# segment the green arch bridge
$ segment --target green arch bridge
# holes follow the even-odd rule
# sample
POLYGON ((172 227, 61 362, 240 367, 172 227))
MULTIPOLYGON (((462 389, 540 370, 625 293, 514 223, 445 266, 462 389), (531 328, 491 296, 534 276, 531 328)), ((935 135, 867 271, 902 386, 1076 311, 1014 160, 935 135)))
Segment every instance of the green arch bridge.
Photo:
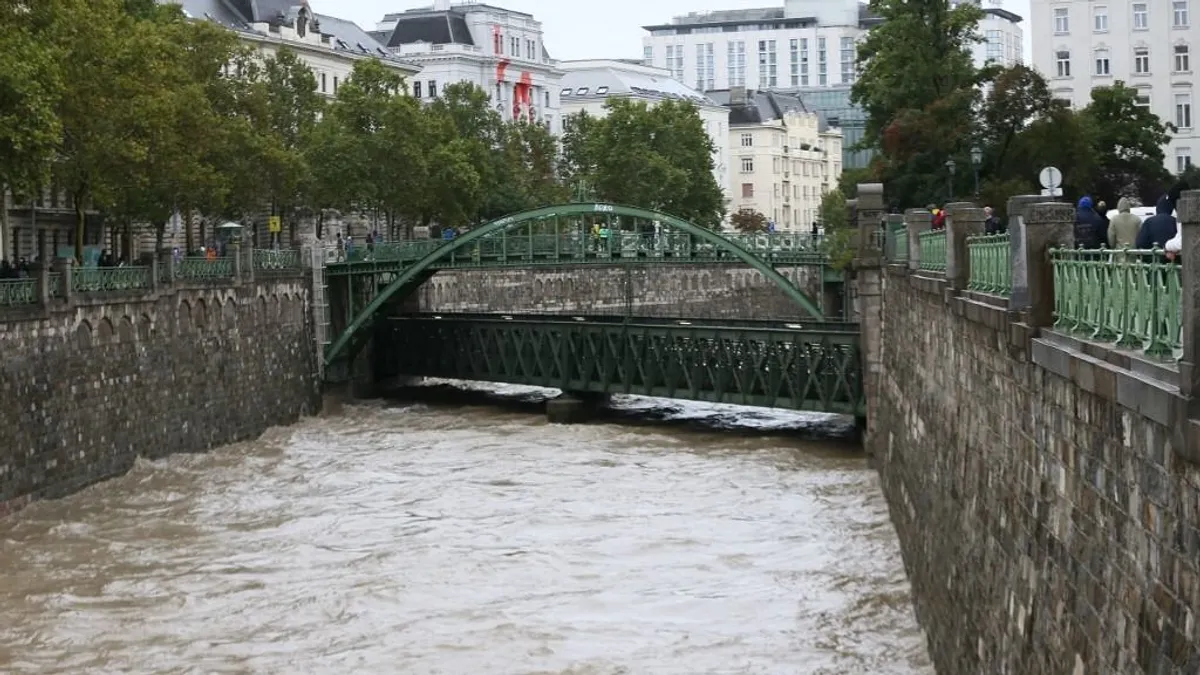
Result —
POLYGON ((370 254, 360 246, 346 259, 326 263, 326 283, 336 305, 330 316, 333 338, 324 353, 326 367, 345 370, 373 337, 372 366, 380 376, 403 375, 457 378, 561 386, 573 391, 627 393, 855 413, 862 397, 857 370, 857 325, 824 323, 818 303, 774 267, 808 265, 830 272, 828 258, 809 234, 726 235, 656 211, 606 203, 572 203, 527 211, 495 220, 448 241, 425 241, 378 245, 370 254), (417 316, 405 303, 425 281, 441 270, 612 265, 730 264, 753 267, 815 321, 786 326, 776 323, 646 319, 635 317, 572 317, 565 331, 563 317, 417 316), (658 374, 634 366, 644 359, 665 359, 676 364, 658 374), (531 349, 541 361, 540 370, 515 370, 517 363, 530 364, 531 349), (536 346, 525 334, 537 330, 536 346), (560 367, 573 366, 570 377, 560 367), (644 331, 653 325, 655 338, 644 331), (470 363, 492 365, 467 368, 470 363))

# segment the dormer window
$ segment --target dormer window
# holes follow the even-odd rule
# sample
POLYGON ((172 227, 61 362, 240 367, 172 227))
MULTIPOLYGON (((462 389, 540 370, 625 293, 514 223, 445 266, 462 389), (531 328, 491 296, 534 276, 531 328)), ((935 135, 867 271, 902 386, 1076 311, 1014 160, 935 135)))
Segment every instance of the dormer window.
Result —
POLYGON ((298 13, 295 26, 297 34, 301 39, 306 36, 308 28, 309 18, 308 11, 302 8, 298 13))
POLYGON ((572 94, 573 90, 572 88, 568 87, 561 89, 560 96, 569 96, 572 94))
POLYGON ((587 95, 589 91, 589 87, 581 87, 576 90, 576 95, 582 96, 587 95))
POLYGON ((606 95, 609 90, 609 86, 601 86, 596 89, 596 95, 606 95))

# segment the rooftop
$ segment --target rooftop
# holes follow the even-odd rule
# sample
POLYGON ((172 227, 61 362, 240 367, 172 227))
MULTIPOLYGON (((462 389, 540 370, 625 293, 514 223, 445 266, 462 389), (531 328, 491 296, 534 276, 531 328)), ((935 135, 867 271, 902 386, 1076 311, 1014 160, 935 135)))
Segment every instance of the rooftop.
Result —
MULTIPOLYGON (((705 12, 690 12, 690 14, 672 17, 671 23, 643 26, 644 30, 651 31, 681 29, 688 31, 694 28, 731 27, 750 24, 774 27, 800 27, 816 25, 818 21, 816 17, 786 17, 784 6, 730 10, 717 10, 705 12)), ((858 6, 859 23, 864 26, 877 24, 881 19, 871 13, 867 4, 860 2, 858 6)))
POLYGON ((591 100, 613 96, 627 96, 643 98, 688 100, 700 106, 718 106, 717 102, 671 78, 667 73, 658 69, 616 61, 588 61, 584 62, 566 62, 560 65, 565 72, 561 80, 560 100, 564 105, 574 100, 591 100))

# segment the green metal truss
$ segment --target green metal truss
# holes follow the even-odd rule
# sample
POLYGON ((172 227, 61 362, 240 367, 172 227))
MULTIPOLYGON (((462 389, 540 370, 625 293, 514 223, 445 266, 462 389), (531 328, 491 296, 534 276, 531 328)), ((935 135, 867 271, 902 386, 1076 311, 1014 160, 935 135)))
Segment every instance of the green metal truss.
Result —
POLYGON ((669 319, 590 320, 586 317, 449 315, 394 316, 377 324, 373 349, 377 377, 422 376, 552 387, 567 391, 629 394, 768 407, 862 415, 865 409, 857 325, 829 323, 817 330, 775 322, 679 320, 669 319))
POLYGON ((439 269, 457 269, 598 264, 706 264, 721 263, 746 265, 759 271, 815 319, 823 317, 818 303, 774 268, 778 265, 827 265, 828 259, 809 236, 799 235, 727 236, 667 214, 628 206, 599 203, 574 203, 536 209, 500 218, 449 241, 406 245, 393 250, 380 247, 364 261, 327 265, 327 274, 365 280, 361 286, 379 289, 365 306, 355 308, 356 314, 346 322, 324 356, 327 366, 343 355, 353 355, 355 346, 362 342, 360 333, 370 324, 377 312, 397 294, 403 297, 439 269), (385 274, 392 280, 380 289, 375 281, 385 274))

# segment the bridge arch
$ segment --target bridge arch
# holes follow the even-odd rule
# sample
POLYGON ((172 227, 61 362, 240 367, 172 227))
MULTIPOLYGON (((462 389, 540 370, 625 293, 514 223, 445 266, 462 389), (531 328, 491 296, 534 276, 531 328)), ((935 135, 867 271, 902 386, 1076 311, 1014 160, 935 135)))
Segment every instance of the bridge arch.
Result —
POLYGON ((648 209, 609 203, 572 203, 534 209, 509 215, 482 225, 434 249, 405 269, 389 284, 375 295, 362 311, 358 313, 326 351, 325 362, 330 365, 349 346, 355 335, 367 325, 377 311, 394 295, 412 285, 414 281, 421 282, 432 272, 431 268, 441 260, 486 238, 536 221, 553 217, 578 216, 622 217, 660 223, 665 227, 691 235, 729 254, 759 272, 814 318, 823 320, 823 315, 816 302, 760 256, 716 232, 672 215, 648 209))

